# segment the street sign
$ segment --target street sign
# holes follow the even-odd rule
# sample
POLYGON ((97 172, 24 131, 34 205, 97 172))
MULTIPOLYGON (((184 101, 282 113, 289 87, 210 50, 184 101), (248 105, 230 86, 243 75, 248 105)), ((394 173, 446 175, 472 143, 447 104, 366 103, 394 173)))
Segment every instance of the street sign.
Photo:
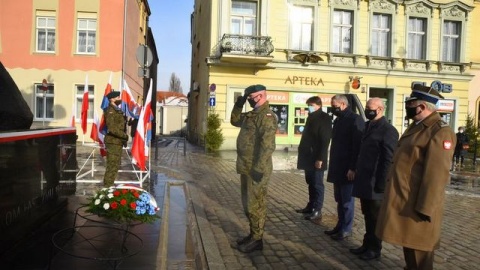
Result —
POLYGON ((145 64, 145 67, 149 67, 152 63, 153 59, 153 55, 152 52, 148 46, 144 45, 140 45, 137 47, 136 54, 136 58, 139 65, 143 67, 145 64), (145 53, 146 55, 146 60, 145 57, 145 53))
POLYGON ((209 103, 210 107, 214 107, 216 103, 216 98, 214 97, 210 97, 209 99, 209 103))
POLYGON ((213 92, 216 90, 216 84, 214 83, 212 83, 209 88, 210 88, 210 91, 213 92))

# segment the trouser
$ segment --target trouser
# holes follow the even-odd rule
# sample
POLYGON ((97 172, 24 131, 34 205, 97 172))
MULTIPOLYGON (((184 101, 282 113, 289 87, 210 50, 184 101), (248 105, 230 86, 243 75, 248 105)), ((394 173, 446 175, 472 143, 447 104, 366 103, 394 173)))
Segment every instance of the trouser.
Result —
POLYGON ((425 251, 412 249, 405 247, 403 249, 404 252, 404 256, 406 264, 405 270, 433 270, 434 251, 425 251))
POLYGON ((334 184, 334 197, 337 204, 338 224, 337 222, 336 228, 341 232, 351 232, 353 224, 354 212, 354 198, 352 197, 353 183, 349 183, 345 184, 334 184))
POLYGON ((382 241, 375 234, 375 229, 378 217, 378 214, 381 206, 382 200, 376 200, 360 199, 361 205, 361 209, 364 216, 365 222, 365 228, 366 232, 364 235, 363 246, 375 252, 379 253, 382 248, 382 241))
POLYGON ((305 180, 308 185, 309 201, 307 207, 316 210, 321 210, 323 206, 324 198, 324 184, 323 180, 324 176, 324 170, 305 170, 305 180))
POLYGON ((104 177, 104 186, 107 187, 114 185, 114 182, 117 177, 119 168, 120 167, 122 151, 122 145, 106 143, 107 156, 106 157, 106 169, 104 177))
POLYGON ((253 239, 258 240, 263 238, 267 207, 266 205, 267 193, 267 186, 270 176, 271 175, 264 175, 262 179, 259 183, 255 182, 249 175, 241 174, 241 195, 243 208, 246 215, 249 221, 250 233, 253 239))

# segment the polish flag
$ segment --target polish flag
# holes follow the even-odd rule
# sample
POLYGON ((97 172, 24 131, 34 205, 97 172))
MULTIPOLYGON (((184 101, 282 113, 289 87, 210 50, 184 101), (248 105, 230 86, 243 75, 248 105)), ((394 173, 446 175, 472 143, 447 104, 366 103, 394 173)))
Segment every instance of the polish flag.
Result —
POLYGON ((87 120, 89 105, 89 101, 88 82, 88 73, 86 76, 84 88, 83 98, 82 102, 81 119, 81 125, 83 133, 84 134, 86 133, 87 127, 87 120))
MULTIPOLYGON (((109 101, 107 97, 107 96, 112 90, 112 71, 110 74, 109 80, 105 89, 104 94, 101 105, 101 109, 104 110, 106 110, 109 105, 109 101)), ((119 90, 120 92, 120 89, 119 90)))
POLYGON ((140 113, 139 120, 134 138, 132 143, 132 147, 131 151, 132 155, 132 162, 138 166, 141 170, 146 171, 146 161, 149 154, 149 142, 147 133, 152 114, 151 107, 151 100, 153 84, 153 80, 151 80, 149 89, 148 93, 146 97, 145 103, 140 113))
POLYGON ((94 121, 92 124, 91 132, 90 137, 93 141, 98 142, 100 147, 100 152, 101 156, 105 157, 106 156, 106 152, 104 142, 104 136, 100 131, 100 123, 98 117, 98 116, 95 112, 94 114, 94 121))

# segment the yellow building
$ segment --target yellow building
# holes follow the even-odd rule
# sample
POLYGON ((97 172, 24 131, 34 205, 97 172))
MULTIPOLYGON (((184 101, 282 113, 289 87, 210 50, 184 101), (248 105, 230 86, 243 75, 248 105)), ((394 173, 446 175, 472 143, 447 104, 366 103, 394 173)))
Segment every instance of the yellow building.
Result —
POLYGON ((189 109, 188 127, 189 139, 201 143, 206 129, 205 119, 208 113, 218 113, 223 120, 222 129, 226 139, 221 149, 234 149, 238 129, 229 124, 230 113, 237 97, 248 85, 259 84, 267 85, 269 101, 279 120, 276 143, 280 147, 287 147, 298 144, 306 115, 306 99, 314 94, 323 98, 324 110, 328 111, 333 94, 354 94, 364 106, 368 97, 382 97, 387 104, 386 117, 402 133, 405 129, 404 99, 410 94, 413 82, 431 85, 442 92, 445 97, 437 106, 443 118, 454 128, 464 124, 468 110, 469 91, 473 77, 470 56, 475 48, 475 23, 478 19, 477 1, 439 1, 418 0, 406 1, 384 0, 365 1, 343 0, 196 0, 192 20, 192 88, 189 94, 189 109))

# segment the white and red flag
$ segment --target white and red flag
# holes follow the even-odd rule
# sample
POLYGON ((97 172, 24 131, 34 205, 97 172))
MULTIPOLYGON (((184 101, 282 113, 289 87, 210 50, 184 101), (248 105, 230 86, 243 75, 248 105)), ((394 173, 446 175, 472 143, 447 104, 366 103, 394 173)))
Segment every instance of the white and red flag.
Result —
POLYGON ((82 102, 81 119, 81 125, 83 133, 84 134, 86 133, 87 127, 87 121, 89 105, 89 100, 88 81, 88 73, 86 76, 84 88, 83 98, 82 102))
POLYGON ((149 90, 147 95, 145 101, 144 105, 140 113, 139 120, 134 138, 133 139, 131 152, 132 154, 132 162, 138 166, 141 170, 146 171, 146 160, 148 159, 150 147, 149 148, 150 142, 149 138, 152 137, 148 133, 149 128, 151 131, 150 122, 152 119, 153 114, 151 108, 152 90, 153 86, 153 82, 151 79, 149 90))
POLYGON ((98 143, 100 147, 100 152, 101 156, 105 157, 106 156, 106 152, 104 142, 104 136, 100 131, 100 122, 97 114, 95 112, 94 114, 94 121, 92 124, 91 132, 90 137, 93 141, 98 142, 98 143))

